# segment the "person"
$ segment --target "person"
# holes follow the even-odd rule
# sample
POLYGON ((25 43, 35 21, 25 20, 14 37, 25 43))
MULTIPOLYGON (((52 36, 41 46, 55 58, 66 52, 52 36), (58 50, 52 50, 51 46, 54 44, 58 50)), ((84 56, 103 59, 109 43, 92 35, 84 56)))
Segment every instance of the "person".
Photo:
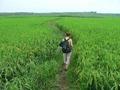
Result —
POLYGON ((66 72, 70 63, 71 55, 72 54, 73 42, 71 36, 71 35, 68 31, 67 33, 66 31, 65 36, 62 40, 62 42, 67 41, 68 42, 68 46, 66 46, 70 48, 66 51, 61 50, 63 51, 64 67, 65 70, 66 72))

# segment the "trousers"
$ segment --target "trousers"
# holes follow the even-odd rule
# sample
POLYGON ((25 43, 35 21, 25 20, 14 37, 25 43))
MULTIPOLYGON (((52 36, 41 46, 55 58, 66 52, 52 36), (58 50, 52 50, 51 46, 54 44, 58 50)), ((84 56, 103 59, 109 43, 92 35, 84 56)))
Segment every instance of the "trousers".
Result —
POLYGON ((70 61, 72 52, 68 52, 70 53, 63 53, 63 57, 65 65, 66 64, 70 64, 70 61))

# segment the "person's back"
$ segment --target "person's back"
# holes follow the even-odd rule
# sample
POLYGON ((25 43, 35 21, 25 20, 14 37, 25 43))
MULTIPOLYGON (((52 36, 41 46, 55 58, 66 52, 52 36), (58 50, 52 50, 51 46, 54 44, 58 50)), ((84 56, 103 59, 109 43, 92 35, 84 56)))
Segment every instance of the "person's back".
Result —
POLYGON ((74 46, 73 45, 72 40, 70 36, 67 36, 63 39, 63 42, 65 38, 66 41, 67 39, 71 48, 74 46))
POLYGON ((70 63, 71 56, 72 52, 73 45, 72 40, 70 33, 66 33, 65 36, 62 41, 65 42, 63 41, 67 41, 69 46, 66 46, 70 48, 65 52, 63 52, 64 64, 65 70, 67 70, 70 63))

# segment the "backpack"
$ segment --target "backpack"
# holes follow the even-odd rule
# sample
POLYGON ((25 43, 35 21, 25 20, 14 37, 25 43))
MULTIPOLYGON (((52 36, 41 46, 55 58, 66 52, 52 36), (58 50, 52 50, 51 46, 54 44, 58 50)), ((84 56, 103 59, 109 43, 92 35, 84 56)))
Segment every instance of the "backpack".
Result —
POLYGON ((60 42, 59 46, 62 47, 62 51, 63 53, 67 53, 71 52, 71 48, 68 41, 69 39, 66 40, 65 38, 64 41, 60 42))

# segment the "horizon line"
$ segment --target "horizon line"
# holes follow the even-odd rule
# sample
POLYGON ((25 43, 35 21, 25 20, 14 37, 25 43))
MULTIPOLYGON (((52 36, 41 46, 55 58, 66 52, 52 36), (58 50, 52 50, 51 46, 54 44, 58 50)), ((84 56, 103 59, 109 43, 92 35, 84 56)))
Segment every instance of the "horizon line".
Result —
POLYGON ((36 13, 40 14, 44 13, 48 14, 46 13, 50 14, 48 13, 90 13, 103 14, 120 14, 120 13, 107 12, 103 12, 91 11, 86 11, 80 12, 82 11, 78 12, 80 11, 76 12, 78 11, 74 12, 75 11, 71 12, 73 11, 69 12, 71 11, 65 11, 61 12, 63 11, 55 12, 57 11, 49 12, 34 12, 30 11, 32 12, 28 11, 24 11, 26 12, 21 11, 17 11, 15 12, 0 12, 1 13, 36 13))

